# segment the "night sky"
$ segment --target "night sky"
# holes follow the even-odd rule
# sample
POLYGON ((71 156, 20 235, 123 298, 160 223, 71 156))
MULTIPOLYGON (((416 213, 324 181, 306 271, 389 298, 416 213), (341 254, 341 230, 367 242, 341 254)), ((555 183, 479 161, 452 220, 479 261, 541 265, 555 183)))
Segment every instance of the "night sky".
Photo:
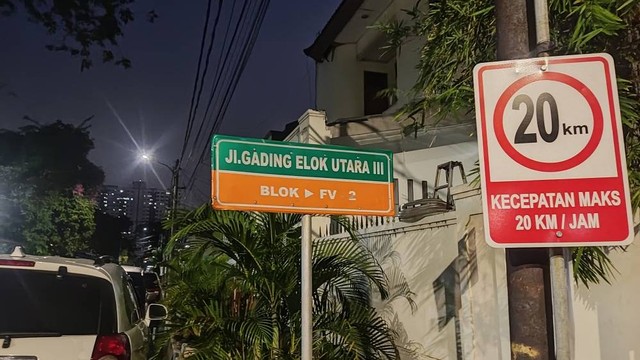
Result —
MULTIPOLYGON (((125 35, 120 42, 119 50, 133 61, 133 67, 126 70, 110 64, 95 63, 91 69, 80 72, 80 61, 67 54, 50 52, 43 46, 54 41, 40 26, 27 22, 24 14, 0 18, 3 54, 0 58, 0 107, 0 127, 12 129, 30 124, 21 118, 26 115, 42 123, 58 120, 78 124, 92 114, 91 131, 96 147, 89 157, 106 172, 105 184, 126 185, 137 179, 146 180, 150 186, 170 185, 170 171, 159 166, 154 167, 161 180, 157 180, 148 166, 137 162, 136 147, 114 115, 114 109, 141 148, 153 149, 157 160, 170 164, 180 155, 190 103, 205 16, 206 1, 139 1, 138 18, 124 29, 125 35), (144 20, 143 13, 151 5, 160 16, 153 25, 144 20)), ((253 51, 219 131, 224 134, 262 138, 270 129, 281 130, 285 124, 296 119, 308 108, 313 107, 315 70, 314 62, 301 51, 311 44, 338 5, 340 0, 272 0, 253 51)), ((198 179, 197 186, 201 194, 209 181, 205 172, 198 179)))

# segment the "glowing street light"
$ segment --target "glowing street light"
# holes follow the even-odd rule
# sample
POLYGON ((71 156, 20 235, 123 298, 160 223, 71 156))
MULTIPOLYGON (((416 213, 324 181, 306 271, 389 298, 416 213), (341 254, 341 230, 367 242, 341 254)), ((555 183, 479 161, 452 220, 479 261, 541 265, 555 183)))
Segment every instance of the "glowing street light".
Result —
POLYGON ((179 171, 179 161, 177 158, 174 166, 171 166, 160 161, 155 159, 153 155, 154 154, 152 154, 148 152, 144 151, 140 153, 139 157, 142 162, 149 164, 156 163, 163 166, 167 168, 171 171, 173 177, 174 175, 175 177, 175 172, 179 171))

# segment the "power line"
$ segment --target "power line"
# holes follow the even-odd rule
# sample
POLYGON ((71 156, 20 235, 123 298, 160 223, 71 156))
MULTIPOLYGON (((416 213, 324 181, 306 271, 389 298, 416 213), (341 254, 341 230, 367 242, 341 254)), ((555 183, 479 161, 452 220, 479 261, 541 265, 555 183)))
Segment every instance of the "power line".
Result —
POLYGON ((180 161, 183 158, 189 138, 193 122, 192 118, 196 92, 197 92, 197 86, 200 76, 200 72, 204 50, 207 33, 210 17, 211 10, 212 0, 209 0, 208 2, 205 19, 205 24, 203 29, 198 60, 195 79, 190 103, 189 112, 183 145, 180 157, 180 161))
MULTIPOLYGON (((219 97, 221 92, 220 87, 228 86, 226 81, 220 81, 225 79, 227 74, 231 73, 227 66, 228 58, 230 53, 235 53, 235 49, 241 47, 243 40, 241 35, 238 41, 238 34, 243 32, 246 24, 251 17, 251 11, 249 11, 249 16, 245 16, 250 3, 256 4, 252 1, 245 1, 242 6, 242 10, 237 18, 237 21, 234 21, 234 15, 236 9, 235 5, 241 2, 235 2, 231 9, 231 15, 227 24, 223 47, 219 53, 216 72, 215 76, 212 80, 211 91, 206 109, 201 121, 196 137, 192 143, 191 149, 187 158, 188 163, 193 160, 193 152, 201 147, 201 136, 205 128, 210 128, 211 119, 207 116, 211 108, 211 98, 219 97), (235 29, 232 31, 230 29, 232 24, 234 24, 235 29), (234 35, 228 42, 231 31, 234 35)), ((232 61, 231 64, 235 64, 240 61, 232 61)))
MULTIPOLYGON (((218 3, 217 13, 212 30, 212 34, 211 34, 204 67, 200 81, 198 93, 196 97, 196 101, 193 110, 193 119, 191 119, 191 124, 193 125, 197 112, 205 81, 209 66, 211 54, 213 49, 214 44, 219 21, 222 8, 222 0, 220 0, 218 3)), ((186 141, 183 148, 186 149, 186 141)), ((181 159, 184 155, 184 153, 181 153, 181 159)))
POLYGON ((209 199, 211 195, 210 182, 208 181, 205 183, 194 183, 194 185, 193 189, 195 192, 194 196, 190 197, 194 200, 196 200, 193 205, 195 206, 199 205, 197 200, 197 196, 200 196, 201 198, 205 198, 209 199), (203 187, 207 188, 205 189, 207 190, 203 190, 203 187))
MULTIPOLYGON (((196 164, 191 174, 187 188, 190 189, 195 181, 195 176, 207 152, 210 138, 213 134, 217 132, 222 123, 231 99, 234 93, 240 78, 248 62, 249 56, 256 41, 270 1, 263 0, 258 8, 258 12, 251 25, 248 35, 247 41, 242 48, 240 53, 239 66, 236 66, 232 73, 231 82, 227 88, 221 101, 221 106, 209 131, 209 135, 196 164)), ((209 102, 212 102, 217 93, 213 92, 209 102)), ((225 56, 225 61, 228 59, 225 56)))
MULTIPOLYGON (((194 150, 202 148, 210 139, 204 138, 205 144, 201 144, 201 137, 206 125, 206 129, 212 128, 214 124, 212 124, 213 118, 209 116, 213 104, 218 104, 223 93, 227 93, 226 89, 232 86, 233 75, 236 71, 233 67, 237 68, 242 61, 238 57, 244 52, 238 49, 245 48, 250 37, 250 31, 245 30, 251 27, 250 24, 255 15, 253 10, 249 10, 249 4, 257 4, 251 1, 245 1, 241 11, 235 23, 235 27, 228 46, 221 50, 217 68, 216 75, 212 80, 211 92, 203 118, 197 135, 193 143, 187 160, 192 160, 194 150)), ((229 30, 225 36, 225 45, 229 36, 229 30)), ((218 105, 212 108, 219 110, 218 105)), ((229 23, 233 22, 232 18, 229 23)))
MULTIPOLYGON (((248 40, 247 42, 241 51, 239 65, 234 70, 231 76, 231 81, 221 101, 222 101, 221 107, 217 113, 213 124, 210 131, 210 136, 217 132, 221 124, 227 109, 240 77, 248 61, 249 55, 258 35, 260 27, 268 6, 269 1, 263 1, 259 7, 257 16, 251 25, 251 28, 248 34, 248 40)), ((201 164, 208 149, 208 144, 205 144, 197 163, 197 167, 201 164)))
POLYGON ((263 4, 263 6, 260 10, 257 21, 254 25, 250 39, 250 43, 244 50, 242 57, 242 62, 240 67, 236 68, 236 72, 234 78, 233 86, 230 92, 227 93, 223 99, 223 109, 217 118, 214 127, 211 132, 210 136, 217 132, 221 125, 234 92, 239 82, 239 80, 249 60, 251 52, 257 40, 261 26, 267 11, 270 0, 266 0, 263 4))
MULTIPOLYGON (((227 61, 240 27, 240 22, 244 17, 245 12, 250 1, 245 1, 243 5, 231 40, 224 57, 224 60, 221 64, 222 55, 225 51, 220 50, 220 56, 218 57, 216 73, 213 79, 213 83, 210 98, 208 102, 201 122, 195 137, 193 141, 193 145, 187 159, 190 160, 193 152, 197 146, 199 140, 205 125, 209 111, 211 106, 212 100, 218 93, 218 87, 220 83, 220 79, 222 78, 222 70, 226 68, 227 61)), ((233 14, 235 6, 232 9, 230 20, 227 27, 223 44, 223 50, 228 37, 230 24, 232 23, 233 14)))

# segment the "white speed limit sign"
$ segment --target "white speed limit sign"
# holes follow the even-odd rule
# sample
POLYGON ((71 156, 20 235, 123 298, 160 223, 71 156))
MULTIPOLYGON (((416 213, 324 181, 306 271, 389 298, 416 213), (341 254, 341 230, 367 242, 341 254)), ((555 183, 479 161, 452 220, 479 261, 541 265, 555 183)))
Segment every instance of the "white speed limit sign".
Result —
POLYGON ((474 69, 474 84, 486 237, 491 245, 501 247, 614 245, 629 244, 633 236, 624 148, 613 59, 607 54, 582 55, 528 59, 478 64, 474 69))

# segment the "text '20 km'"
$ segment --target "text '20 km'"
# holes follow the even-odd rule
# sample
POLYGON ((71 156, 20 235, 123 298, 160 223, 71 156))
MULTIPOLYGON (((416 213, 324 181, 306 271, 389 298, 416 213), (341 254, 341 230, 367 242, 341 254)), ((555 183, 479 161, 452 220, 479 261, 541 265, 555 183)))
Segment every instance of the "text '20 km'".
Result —
POLYGON ((522 94, 515 97, 512 106, 513 110, 518 110, 524 104, 526 108, 526 113, 516 132, 514 139, 514 144, 538 143, 538 133, 544 142, 550 143, 555 142, 560 133, 560 129, 562 129, 562 135, 589 135, 589 127, 584 124, 575 125, 561 124, 559 119, 557 102, 551 94, 544 92, 538 97, 535 106, 532 99, 527 95, 522 94), (527 132, 532 120, 534 116, 534 111, 536 118, 537 132, 527 132), (548 105, 550 116, 550 129, 548 129, 545 119, 545 104, 548 105))

